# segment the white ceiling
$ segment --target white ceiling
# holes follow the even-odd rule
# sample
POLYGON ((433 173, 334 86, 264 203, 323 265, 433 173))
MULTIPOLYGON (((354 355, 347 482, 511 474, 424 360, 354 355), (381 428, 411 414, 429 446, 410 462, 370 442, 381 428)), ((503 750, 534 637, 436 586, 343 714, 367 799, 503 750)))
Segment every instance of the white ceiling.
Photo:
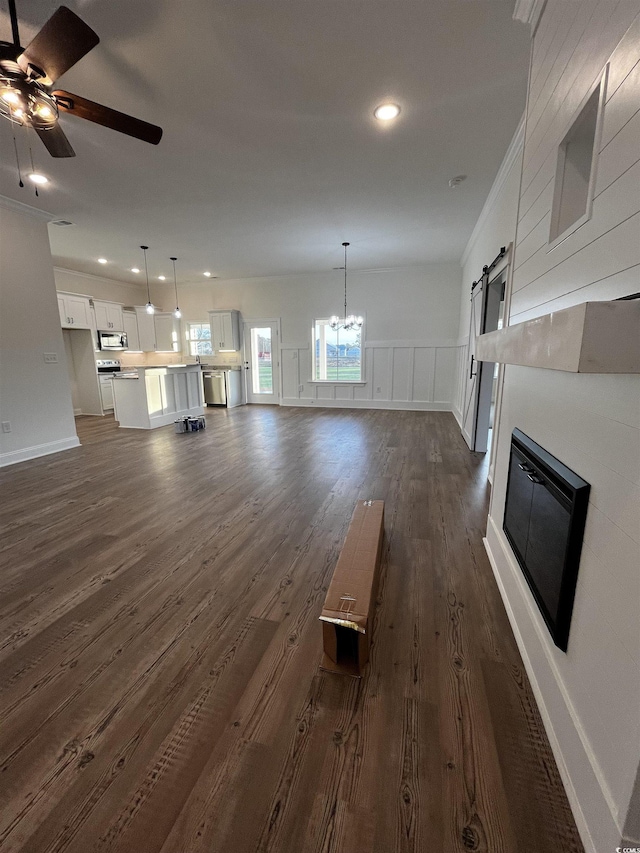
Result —
MULTIPOLYGON (((224 278, 328 271, 342 262, 342 241, 350 240, 349 267, 370 269, 459 260, 524 108, 529 44, 529 28, 512 20, 513 0, 72 0, 66 3, 98 33, 102 42, 59 81, 58 86, 164 127, 163 139, 157 148, 69 115, 60 120, 78 156, 69 160, 51 159, 33 131, 19 130, 18 143, 24 164, 31 141, 36 165, 52 181, 35 199, 33 186, 18 188, 9 121, 0 120, 0 194, 46 210, 76 224, 68 228, 50 227, 55 264, 126 281, 140 281, 128 268, 141 265, 140 243, 149 244, 150 273, 171 275, 169 255, 178 255, 179 281, 201 281, 204 269, 224 278), (384 127, 372 117, 373 107, 388 99, 402 105, 401 117, 384 127), (457 190, 448 189, 448 179, 463 173, 469 177, 457 190), (96 263, 99 255, 110 259, 106 267, 96 263)), ((60 4, 49 0, 17 0, 23 46, 60 4)), ((0 39, 11 40, 6 0, 0 0, 0 39)))

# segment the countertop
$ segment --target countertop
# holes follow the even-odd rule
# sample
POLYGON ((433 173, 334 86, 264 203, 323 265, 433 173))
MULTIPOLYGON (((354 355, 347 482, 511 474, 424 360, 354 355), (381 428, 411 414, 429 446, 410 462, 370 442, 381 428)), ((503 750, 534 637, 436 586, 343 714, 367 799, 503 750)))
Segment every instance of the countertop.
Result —
POLYGON ((230 371, 239 371, 242 369, 240 365, 222 365, 204 364, 200 364, 200 367, 204 370, 230 371))
POLYGON ((196 368, 198 369, 202 366, 195 363, 189 363, 187 364, 183 363, 177 364, 161 364, 129 365, 126 366, 125 370, 143 370, 166 369, 175 369, 196 368))

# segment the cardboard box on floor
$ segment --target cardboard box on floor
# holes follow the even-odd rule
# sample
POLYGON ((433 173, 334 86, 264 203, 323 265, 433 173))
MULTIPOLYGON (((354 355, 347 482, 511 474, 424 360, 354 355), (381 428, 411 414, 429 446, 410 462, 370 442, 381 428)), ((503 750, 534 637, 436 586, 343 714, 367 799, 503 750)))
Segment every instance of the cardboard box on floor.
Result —
POLYGON ((359 678, 369 658, 384 530, 384 502, 379 500, 369 501, 362 500, 357 503, 344 544, 337 562, 320 618, 323 628, 323 657, 321 663, 322 669, 359 678))

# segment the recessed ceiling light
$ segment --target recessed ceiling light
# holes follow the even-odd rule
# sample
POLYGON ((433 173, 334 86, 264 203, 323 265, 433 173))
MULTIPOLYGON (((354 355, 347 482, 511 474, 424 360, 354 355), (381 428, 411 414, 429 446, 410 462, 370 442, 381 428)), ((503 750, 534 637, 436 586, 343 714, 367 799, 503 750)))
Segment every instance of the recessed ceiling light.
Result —
POLYGON ((48 183, 49 179, 45 176, 39 173, 34 172, 29 174, 29 179, 34 183, 42 185, 48 183))
POLYGON ((164 275, 160 275, 159 277, 158 275, 158 279, 162 281, 166 280, 166 277, 164 275))
POLYGON ((98 261, 98 263, 102 264, 106 264, 107 263, 107 259, 105 258, 99 258, 98 261))
POLYGON ((136 267, 132 268, 131 267, 131 272, 135 273, 136 274, 140 273, 140 269, 136 267))
POLYGON ((205 277, 209 278, 212 275, 210 271, 206 271, 203 273, 205 277))
POLYGON ((397 104, 387 103, 378 106, 374 111, 374 116, 381 121, 387 121, 396 118, 400 112, 400 108, 397 104))

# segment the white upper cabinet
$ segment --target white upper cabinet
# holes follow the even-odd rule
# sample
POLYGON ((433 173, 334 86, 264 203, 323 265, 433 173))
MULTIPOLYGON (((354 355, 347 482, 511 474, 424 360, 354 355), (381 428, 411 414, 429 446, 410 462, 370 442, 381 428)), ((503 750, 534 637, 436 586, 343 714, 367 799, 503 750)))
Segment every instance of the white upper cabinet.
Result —
POLYGON ((155 329, 154 316, 147 313, 145 307, 136 307, 135 309, 139 338, 139 349, 144 352, 154 352, 156 349, 156 333, 155 329))
POLYGON ((154 314, 155 325, 156 345, 156 351, 161 352, 178 352, 180 348, 180 322, 170 313, 154 314))
MULTIPOLYGON (((148 314, 145 307, 135 307, 135 316, 137 321, 138 343, 137 349, 144 352, 180 352, 180 322, 171 313, 157 312, 153 314, 148 314)), ((129 350, 134 348, 129 340, 129 350)))
POLYGON ((122 311, 123 321, 123 329, 127 336, 127 342, 128 350, 133 351, 140 351, 141 349, 138 328, 138 322, 136 314, 134 311, 122 311))
POLYGON ((228 311, 209 311, 209 318, 211 329, 211 341, 214 352, 223 351, 238 351, 240 347, 239 314, 238 310, 230 310, 228 311))
POLYGON ((61 325, 66 328, 92 329, 93 325, 91 319, 90 302, 88 297, 64 293, 58 293, 58 303, 61 325))
POLYGON ((103 331, 124 331, 122 306, 116 303, 98 300, 94 300, 93 303, 95 312, 96 324, 97 329, 103 331))

